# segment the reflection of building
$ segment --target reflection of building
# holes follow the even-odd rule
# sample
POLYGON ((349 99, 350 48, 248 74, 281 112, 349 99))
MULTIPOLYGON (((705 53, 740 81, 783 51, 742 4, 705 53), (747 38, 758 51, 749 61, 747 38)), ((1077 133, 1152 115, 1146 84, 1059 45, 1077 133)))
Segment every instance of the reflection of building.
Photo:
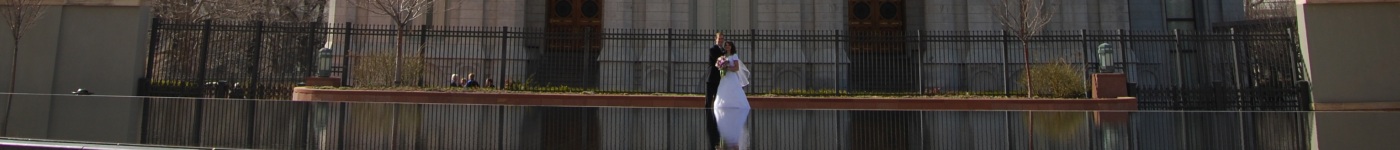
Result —
MULTIPOLYGON (((751 59, 775 63, 759 67, 764 69, 755 76, 756 88, 775 89, 802 88, 820 89, 841 88, 878 89, 889 87, 942 87, 961 90, 990 90, 999 88, 968 84, 987 74, 1002 74, 1001 66, 941 65, 937 63, 976 63, 1001 57, 977 55, 970 51, 998 49, 1002 46, 959 44, 931 46, 922 56, 910 52, 916 45, 893 43, 881 39, 892 39, 919 31, 996 31, 1002 29, 989 8, 989 1, 975 0, 823 0, 801 1, 765 0, 716 0, 712 1, 674 0, 483 0, 479 1, 443 1, 454 6, 435 6, 433 12, 415 22, 426 25, 542 28, 552 31, 599 33, 614 33, 621 29, 729 30, 733 34, 755 34, 848 35, 847 43, 815 42, 777 42, 754 44, 737 37, 740 49, 759 50, 751 59), (922 74, 926 80, 921 83, 890 79, 911 79, 922 74), (764 30, 803 30, 803 32, 771 33, 764 30), (804 63, 812 65, 784 65, 784 63, 804 63), (912 64, 920 62, 926 63, 918 66, 894 64, 912 64)), ((710 44, 703 40, 676 43, 600 40, 595 38, 590 41, 551 41, 510 43, 529 51, 506 52, 510 58, 565 60, 577 58, 598 60, 597 64, 585 63, 534 64, 520 67, 543 71, 536 78, 592 78, 573 85, 597 85, 603 89, 622 90, 700 92, 698 85, 662 84, 669 78, 679 82, 703 82, 703 78, 686 75, 699 73, 698 64, 678 65, 685 68, 673 68, 668 63, 646 63, 646 61, 670 61, 703 62, 701 50, 710 44), (664 52, 663 49, 695 49, 691 51, 664 52), (549 77, 550 73, 571 75, 566 77, 549 77)), ((1081 30, 1208 30, 1212 23, 1244 19, 1244 2, 1240 0, 1213 1, 1203 0, 1064 0, 1059 3, 1058 15, 1046 30, 1076 31, 1081 30)), ((387 24, 385 17, 355 8, 341 0, 332 2, 333 12, 330 22, 355 22, 363 24, 387 24)), ((1155 74, 1167 66, 1146 65, 1130 69, 1136 74, 1155 74)), ((1130 53, 1141 60, 1161 61, 1149 58, 1169 55, 1165 53, 1130 53)), ((1127 51, 1164 47, 1145 44, 1126 47, 1127 51)), ((1070 49, 1065 47, 1048 46, 1034 49, 1070 49)), ((496 42, 482 42, 480 46, 493 46, 496 42)), ((506 73, 513 78, 529 75, 506 73)), ((464 68, 482 68, 487 66, 469 66, 464 68)), ((1145 75, 1165 79, 1162 75, 1145 75)), ((1138 62, 1148 64, 1162 62, 1138 62)))

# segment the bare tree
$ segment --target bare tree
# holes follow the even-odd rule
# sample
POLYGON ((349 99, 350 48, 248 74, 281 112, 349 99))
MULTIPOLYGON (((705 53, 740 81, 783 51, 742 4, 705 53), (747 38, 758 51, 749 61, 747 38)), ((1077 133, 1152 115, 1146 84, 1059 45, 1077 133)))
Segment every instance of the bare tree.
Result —
POLYGON ((259 40, 255 37, 250 40, 244 40, 244 42, 253 42, 241 45, 253 45, 260 44, 263 48, 276 51, 265 52, 261 54, 259 61, 265 61, 259 66, 249 66, 258 69, 254 70, 250 69, 250 73, 266 72, 270 71, 282 74, 289 72, 298 72, 295 74, 309 75, 311 66, 305 57, 314 55, 314 50, 319 49, 320 43, 324 43, 324 36, 320 34, 313 34, 318 27, 324 25, 326 0, 233 0, 237 1, 247 1, 242 4, 250 7, 237 10, 245 13, 237 13, 242 15, 231 17, 242 20, 262 22, 272 27, 294 27, 289 29, 300 31, 284 32, 273 32, 265 34, 259 40))
POLYGON ((1287 17, 1291 17, 1296 16, 1294 8, 1295 3, 1294 0, 1246 0, 1246 19, 1263 19, 1287 17))
MULTIPOLYGON (((295 64, 304 64, 304 58, 294 58, 309 53, 301 50, 306 49, 315 43, 321 43, 322 37, 314 34, 303 34, 323 25, 327 0, 155 0, 152 4, 155 16, 161 20, 162 24, 173 24, 194 25, 203 20, 214 20, 224 23, 244 21, 248 23, 263 22, 270 26, 297 27, 292 29, 306 31, 278 32, 270 32, 259 39, 255 39, 249 34, 239 34, 243 32, 215 32, 211 34, 210 43, 240 43, 221 46, 230 49, 243 49, 255 45, 260 39, 263 49, 275 50, 261 53, 261 60, 270 62, 260 64, 260 70, 268 70, 280 72, 303 70, 308 66, 295 64)), ((162 30, 160 40, 156 58, 155 73, 167 76, 182 77, 197 76, 193 71, 200 67, 190 62, 197 62, 199 46, 202 42, 200 30, 162 30)), ((213 57, 212 64, 221 65, 230 63, 218 63, 225 61, 247 61, 241 57, 213 57)), ((244 56, 243 51, 211 51, 212 56, 244 56)), ((233 73, 240 74, 245 72, 233 73)))
MULTIPOLYGON (((1258 63, 1248 63, 1249 71, 1254 72, 1254 77, 1248 80, 1256 86, 1267 86, 1290 85, 1304 79, 1304 73, 1296 69, 1299 63, 1282 60, 1300 59, 1298 51, 1294 51, 1297 47, 1293 40, 1249 40, 1244 43, 1248 48, 1243 51, 1250 53, 1245 58, 1258 63)), ((1245 9, 1247 21, 1243 24, 1236 25, 1231 28, 1238 34, 1257 35, 1280 34, 1296 34, 1295 29, 1297 28, 1295 2, 1294 0, 1247 0, 1245 9)), ((1236 85, 1246 85, 1241 82, 1236 85)))
POLYGON ((166 20, 188 20, 192 21, 210 19, 214 19, 238 21, 259 21, 282 22, 315 22, 324 17, 327 0, 154 0, 153 5, 155 16, 166 20))
MULTIPOLYGON (((188 77, 196 75, 197 63, 199 46, 202 41, 200 30, 169 30, 160 32, 162 37, 151 37, 161 40, 160 48, 155 50, 158 56, 154 57, 157 64, 155 68, 151 68, 158 74, 177 77, 188 77)), ((154 16, 160 20, 161 24, 197 24, 198 21, 218 19, 223 20, 231 20, 229 16, 242 13, 235 13, 238 7, 229 7, 233 0, 222 1, 214 0, 156 0, 151 3, 154 16)))
MULTIPOLYGON (((13 51, 11 61, 11 76, 9 90, 10 93, 14 93, 17 80, 17 62, 19 55, 19 43, 23 36, 25 31, 34 26, 47 10, 50 7, 43 5, 39 0, 0 0, 0 14, 0 18, 4 19, 8 28, 11 32, 13 51)), ((14 107, 11 106, 14 96, 13 94, 9 94, 6 103, 6 112, 3 117, 4 122, 0 122, 0 135, 5 135, 8 123, 9 110, 14 107)))
MULTIPOLYGON (((393 85, 401 84, 402 61, 404 46, 404 37, 408 30, 408 26, 416 19, 432 11, 433 5, 441 0, 349 0, 350 4, 358 8, 370 11, 372 13, 389 17, 395 27, 396 51, 394 63, 394 72, 393 85)), ((450 7, 454 7, 457 5, 450 4, 444 4, 450 7)), ((445 1, 449 3, 455 1, 445 1)), ((448 11, 453 8, 447 8, 448 11)))
POLYGON ((241 5, 235 2, 243 0, 155 0, 152 4, 155 16, 163 19, 172 20, 194 20, 217 19, 222 19, 226 16, 239 14, 240 13, 233 13, 242 8, 247 8, 239 6, 255 6, 253 5, 241 5))
MULTIPOLYGON (((1046 25, 1052 21, 1057 8, 1050 0, 996 0, 990 7, 991 12, 995 15, 1004 29, 1010 32, 1018 39, 1021 44, 1023 49, 1025 70, 1029 71, 1031 67, 1031 63, 1029 47, 1029 43, 1032 37, 1039 35, 1046 25)), ((1034 95, 1033 84, 1034 81, 1029 72, 1026 76, 1026 82, 1027 96, 1030 97, 1034 95)))

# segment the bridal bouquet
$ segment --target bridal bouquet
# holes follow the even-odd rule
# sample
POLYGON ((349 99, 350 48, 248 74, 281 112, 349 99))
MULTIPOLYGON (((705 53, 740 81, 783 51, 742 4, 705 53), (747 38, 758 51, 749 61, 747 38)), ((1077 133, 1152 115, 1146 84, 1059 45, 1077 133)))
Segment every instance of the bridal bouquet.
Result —
POLYGON ((735 64, 729 61, 724 57, 720 57, 716 62, 716 64, 714 64, 714 66, 721 69, 722 70, 726 70, 729 68, 734 67, 735 64))

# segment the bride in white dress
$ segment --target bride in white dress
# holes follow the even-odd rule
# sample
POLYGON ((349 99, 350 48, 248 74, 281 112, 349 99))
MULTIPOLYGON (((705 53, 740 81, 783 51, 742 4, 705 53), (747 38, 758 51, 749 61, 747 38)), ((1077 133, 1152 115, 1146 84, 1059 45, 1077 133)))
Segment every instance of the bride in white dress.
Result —
POLYGON ((744 127, 750 111, 750 107, 746 96, 743 87, 749 84, 748 78, 750 73, 748 69, 740 59, 732 42, 726 42, 724 46, 728 54, 720 57, 715 66, 722 70, 722 75, 713 106, 715 116, 722 139, 728 149, 746 149, 748 144, 744 131, 744 127))

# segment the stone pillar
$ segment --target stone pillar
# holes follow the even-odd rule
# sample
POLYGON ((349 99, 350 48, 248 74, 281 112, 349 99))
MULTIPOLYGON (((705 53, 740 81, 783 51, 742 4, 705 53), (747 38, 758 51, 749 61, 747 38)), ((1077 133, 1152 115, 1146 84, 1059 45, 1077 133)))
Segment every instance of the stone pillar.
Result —
POLYGON ((1092 98, 1098 99, 1099 98, 1114 98, 1128 96, 1127 89, 1127 83, 1126 76, 1121 73, 1097 73, 1092 75, 1092 98))

